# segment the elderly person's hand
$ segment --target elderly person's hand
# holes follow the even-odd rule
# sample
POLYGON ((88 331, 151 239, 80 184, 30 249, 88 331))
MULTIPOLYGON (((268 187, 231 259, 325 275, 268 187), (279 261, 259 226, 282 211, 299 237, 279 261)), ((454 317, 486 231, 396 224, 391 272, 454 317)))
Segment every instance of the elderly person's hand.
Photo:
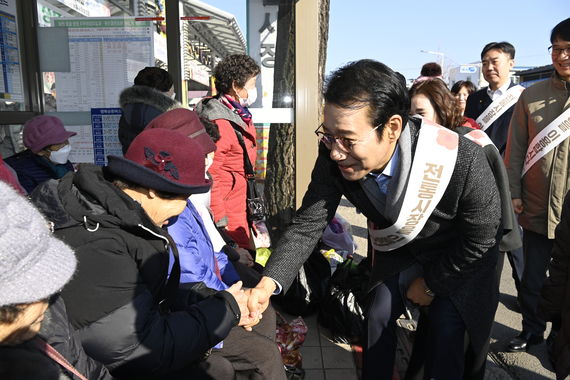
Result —
POLYGON ((229 288, 226 291, 233 295, 240 308, 241 318, 238 326, 242 326, 248 331, 252 331, 252 326, 258 323, 261 318, 262 318, 261 311, 253 314, 249 311, 247 303, 248 303, 248 295, 241 289, 242 285, 242 281, 239 281, 233 285, 229 288))
POLYGON ((246 265, 250 267, 253 267, 254 263, 253 257, 251 255, 246 249, 242 248, 238 248, 235 250, 239 253, 240 257, 239 262, 246 265))

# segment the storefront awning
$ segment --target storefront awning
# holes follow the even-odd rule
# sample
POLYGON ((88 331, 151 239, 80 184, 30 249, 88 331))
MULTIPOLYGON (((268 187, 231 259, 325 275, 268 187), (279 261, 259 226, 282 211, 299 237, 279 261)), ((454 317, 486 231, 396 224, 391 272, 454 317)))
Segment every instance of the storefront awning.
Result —
POLYGON ((208 48, 212 50, 213 55, 223 57, 232 54, 246 54, 247 48, 246 40, 242 33, 234 16, 231 14, 197 0, 180 0, 184 6, 184 16, 189 17, 210 17, 210 20, 198 21, 187 21, 189 25, 189 38, 194 38, 194 42, 206 44, 208 48))

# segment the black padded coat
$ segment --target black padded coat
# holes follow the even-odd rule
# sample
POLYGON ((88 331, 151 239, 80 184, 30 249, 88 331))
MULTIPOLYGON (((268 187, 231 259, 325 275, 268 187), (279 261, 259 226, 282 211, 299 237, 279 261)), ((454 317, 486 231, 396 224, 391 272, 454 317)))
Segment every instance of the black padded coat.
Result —
POLYGON ((144 376, 158 376, 186 366, 202 356, 209 349, 225 338, 240 319, 240 311, 235 299, 227 291, 218 292, 205 287, 203 283, 181 284, 171 313, 160 313, 158 306, 165 293, 169 255, 168 233, 154 224, 139 204, 111 183, 103 168, 85 163, 76 173, 70 173, 58 181, 49 181, 39 187, 32 195, 32 200, 49 221, 55 222, 55 234, 75 250, 78 260, 77 272, 62 291, 70 322, 76 330, 87 354, 106 365, 114 376, 128 378, 140 378, 144 376))

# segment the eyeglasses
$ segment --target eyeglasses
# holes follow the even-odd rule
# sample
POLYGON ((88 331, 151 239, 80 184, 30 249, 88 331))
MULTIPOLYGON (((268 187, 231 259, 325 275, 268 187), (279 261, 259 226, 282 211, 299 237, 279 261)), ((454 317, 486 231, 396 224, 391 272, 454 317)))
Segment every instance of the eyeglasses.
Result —
POLYGON ((549 53, 553 56, 557 56, 563 53, 567 56, 570 56, 570 47, 564 48, 555 48, 552 46, 551 45, 548 49, 549 53))
POLYGON ((322 123, 315 131, 316 136, 323 142, 328 149, 332 149, 332 144, 334 141, 342 151, 346 153, 350 153, 354 145, 379 128, 382 124, 379 125, 364 135, 360 138, 353 142, 350 140, 340 137, 334 137, 319 130, 324 127, 322 123))

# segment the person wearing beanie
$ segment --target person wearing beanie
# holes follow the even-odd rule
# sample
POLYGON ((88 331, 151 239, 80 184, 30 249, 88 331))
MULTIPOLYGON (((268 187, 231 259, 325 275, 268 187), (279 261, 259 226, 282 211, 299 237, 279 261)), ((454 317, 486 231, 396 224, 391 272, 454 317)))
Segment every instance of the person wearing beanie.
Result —
POLYGON ((119 103, 123 113, 119 121, 119 140, 122 146, 123 154, 125 154, 134 138, 157 116, 169 110, 179 108, 183 108, 183 105, 174 99, 174 91, 173 80, 171 74, 161 68, 155 67, 146 67, 139 72, 135 78, 133 86, 124 89, 121 93, 119 99, 119 103))
POLYGON ((24 144, 27 149, 4 160, 17 174, 18 179, 22 187, 29 193, 30 193, 40 184, 50 179, 55 179, 62 178, 68 171, 73 171, 73 167, 68 158, 71 151, 71 146, 69 143, 69 138, 77 134, 66 130, 61 120, 53 116, 42 115, 33 118, 26 122, 23 132, 23 138, 24 144))
POLYGON ((0 377, 4 379, 27 378, 45 378, 47 365, 53 369, 54 374, 61 373, 70 376, 69 369, 64 368, 61 363, 46 354, 47 347, 58 352, 72 367, 78 373, 89 379, 108 380, 112 378, 104 366, 87 356, 67 319, 65 305, 58 293, 74 274, 77 265, 75 255, 72 249, 51 234, 49 224, 29 202, 6 183, 0 182, 0 258, 0 377), (35 360, 22 363, 24 358, 35 358, 35 360))
MULTIPOLYGON (((195 282, 203 282, 210 288, 221 291, 227 289, 233 284, 241 280, 246 287, 255 287, 261 278, 261 274, 239 262, 240 253, 249 254, 246 250, 238 248, 239 252, 227 245, 220 236, 205 206, 199 202, 194 202, 195 193, 187 199, 185 208, 175 221, 168 224, 168 232, 172 237, 178 250, 181 270, 180 282, 184 283, 195 282), (237 256, 238 262, 229 261, 232 254, 237 256), (207 228, 208 222, 211 228, 207 228)), ((234 327, 228 337, 214 347, 211 353, 229 359, 235 367, 238 378, 257 379, 285 379, 282 360, 279 350, 274 340, 276 328, 276 313, 270 306, 264 313, 260 323, 254 326, 251 332, 238 326, 234 327)), ((185 109, 175 109, 162 114, 149 123, 146 130, 159 128, 175 130, 194 139, 202 147, 207 162, 209 155, 215 152, 216 146, 206 131, 195 112, 185 109)), ((171 252, 171 265, 175 254, 171 252)))
POLYGON ((107 366, 113 375, 122 379, 159 378, 175 378, 175 374, 192 373, 193 378, 234 378, 234 369, 226 359, 208 354, 211 347, 226 338, 234 326, 251 324, 240 282, 221 292, 209 289, 202 283, 180 284, 180 264, 177 250, 164 226, 184 209, 189 195, 208 191, 212 181, 205 179, 204 153, 199 143, 178 132, 164 129, 148 129, 135 138, 124 157, 109 155, 107 168, 84 163, 77 172, 43 184, 31 195, 33 201, 54 225, 55 234, 76 250, 78 261, 76 274, 62 292, 68 309, 69 319, 89 355, 107 366), (174 253, 173 269, 168 279, 169 253, 171 247, 174 253))

